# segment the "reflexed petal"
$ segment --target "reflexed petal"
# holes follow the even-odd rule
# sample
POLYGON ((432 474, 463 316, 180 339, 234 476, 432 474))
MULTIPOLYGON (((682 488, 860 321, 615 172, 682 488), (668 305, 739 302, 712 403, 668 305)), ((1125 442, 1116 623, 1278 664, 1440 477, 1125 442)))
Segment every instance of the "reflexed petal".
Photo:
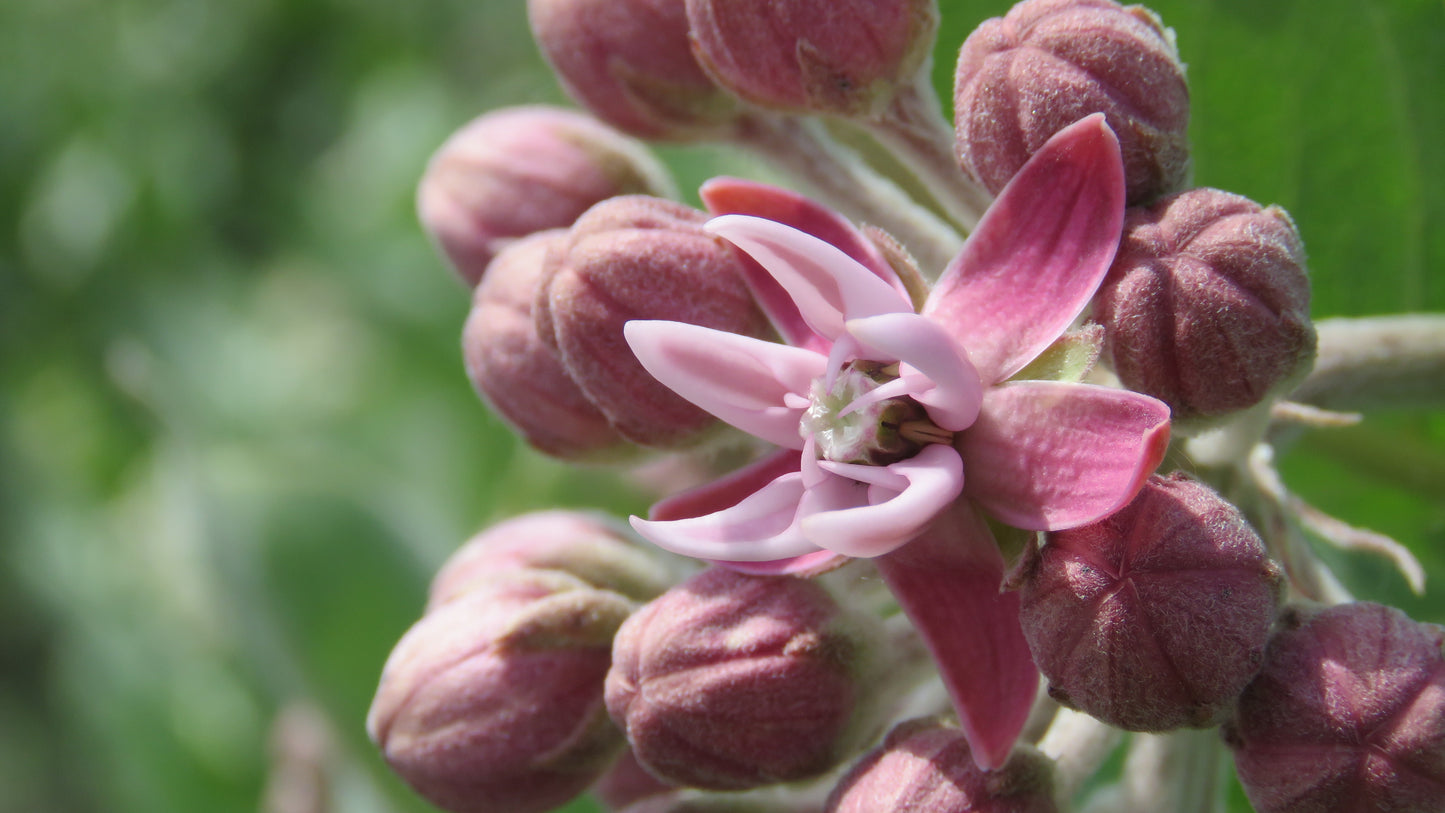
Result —
POLYGON ((805 536, 819 546, 853 557, 877 557, 903 546, 925 529, 941 511, 958 498, 964 483, 962 462, 952 446, 930 445, 914 457, 885 467, 886 475, 876 467, 820 461, 818 465, 844 483, 825 483, 823 487, 810 489, 804 500, 800 527, 805 536), (865 493, 859 485, 851 485, 851 474, 857 474, 870 483, 865 493))
POLYGON ((908 394, 926 407, 931 418, 941 427, 950 431, 962 431, 976 419, 981 402, 983 386, 965 351, 954 341, 943 327, 917 314, 896 313, 852 320, 846 323, 847 332, 876 354, 869 357, 880 361, 879 353, 888 359, 901 361, 917 373, 904 369, 900 380, 910 380, 908 394))
POLYGON ((1028 530, 1061 530, 1101 519, 1129 502, 1163 458, 1169 439, 1169 409, 1161 401, 1129 391, 1090 385, 1056 382, 1012 382, 988 389, 979 418, 956 442, 970 476, 964 492, 992 515, 1005 523, 1028 530))
POLYGON ((812 381, 824 373, 827 357, 812 351, 679 322, 631 320, 624 326, 624 336, 644 368, 678 395, 737 428, 782 447, 800 449, 799 423, 803 410, 784 401, 788 394, 808 395, 812 381))
POLYGON ((799 471, 801 455, 798 450, 780 449, 711 482, 671 495, 653 504, 649 511, 649 520, 664 521, 691 518, 713 513, 735 505, 784 474, 799 471))
POLYGON ((799 502, 804 493, 800 474, 795 471, 783 474, 734 505, 715 512, 697 517, 667 521, 655 521, 632 517, 631 524, 640 535, 664 549, 693 558, 730 561, 773 561, 815 553, 820 547, 808 542, 798 529, 799 502))
POLYGON ((1019 624, 1019 594, 999 592, 1005 565, 987 526, 966 501, 958 501, 910 544, 875 561, 880 573, 931 651, 955 707, 975 761, 983 769, 999 768, 1006 760, 1027 719, 1035 697, 1038 675, 1019 624))
POLYGON ((732 242, 764 267, 787 291, 810 327, 825 338, 835 340, 842 335, 844 322, 848 319, 901 311, 912 312, 912 306, 904 295, 839 249, 815 237, 780 223, 742 215, 725 215, 707 222, 705 229, 732 242))
POLYGON ((944 325, 967 351, 985 384, 997 383, 1016 373, 1057 338, 1084 308, 1108 272, 1121 235, 1125 189, 1117 140, 1100 115, 1093 115, 1056 133, 1019 171, 989 209, 933 291, 921 312, 944 325))

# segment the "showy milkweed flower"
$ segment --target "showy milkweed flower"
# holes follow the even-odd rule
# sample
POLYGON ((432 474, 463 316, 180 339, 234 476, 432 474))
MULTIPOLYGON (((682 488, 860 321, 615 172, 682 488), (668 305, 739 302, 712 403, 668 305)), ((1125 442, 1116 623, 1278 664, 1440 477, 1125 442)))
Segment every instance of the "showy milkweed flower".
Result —
MULTIPOLYGON (((773 220, 741 215, 718 216, 705 227, 750 255, 788 296, 758 295, 788 345, 673 322, 633 321, 625 327, 628 343, 647 371, 683 397, 743 431, 780 447, 779 451, 721 482, 656 506, 651 520, 632 519, 640 534, 667 550, 756 572, 807 572, 824 568, 837 556, 872 557, 934 653, 981 767, 1002 765, 1027 713, 1038 678, 1018 627, 1016 596, 998 594, 1004 564, 979 511, 1024 530, 1060 530, 1094 521, 1127 504, 1162 458, 1168 440, 1168 407, 1153 398, 1124 390, 1064 381, 1010 380, 1062 336, 1093 296, 1111 264, 1120 237, 1125 191, 1118 141, 1098 114, 1064 129, 1050 139, 1007 186, 916 313, 897 276, 880 263, 865 264, 839 244, 773 220)), ((827 220, 794 213, 794 222, 827 220)))

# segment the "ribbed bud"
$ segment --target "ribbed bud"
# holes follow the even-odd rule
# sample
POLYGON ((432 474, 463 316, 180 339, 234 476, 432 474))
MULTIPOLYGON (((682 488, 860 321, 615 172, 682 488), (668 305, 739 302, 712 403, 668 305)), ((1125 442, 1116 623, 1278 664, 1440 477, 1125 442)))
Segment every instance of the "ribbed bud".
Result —
POLYGON ((645 447, 671 448, 696 442, 701 432, 717 424, 715 419, 652 377, 639 363, 622 334, 625 323, 633 319, 677 321, 750 336, 762 336, 769 328, 742 276, 745 259, 726 242, 703 231, 707 215, 677 203, 643 196, 626 196, 605 201, 582 215, 549 262, 548 274, 539 287, 534 314, 539 335, 550 344, 584 394, 605 415, 619 434, 645 447))
POLYGON ((600 457, 624 449, 627 445, 569 375, 552 349, 539 338, 532 309, 551 245, 567 242, 566 231, 556 230, 530 235, 505 248, 489 267, 489 271, 474 291, 472 308, 462 331, 462 349, 468 378, 490 406, 534 447, 553 456, 571 459, 600 457))
POLYGON ((1107 351, 1123 384, 1169 403, 1176 421, 1205 420, 1246 408, 1289 388, 1311 367, 1317 339, 1309 316, 1309 284, 1305 273, 1303 247, 1291 218, 1279 207, 1263 208, 1244 197, 1203 187, 1168 198, 1151 207, 1127 212, 1123 239, 1113 265, 1096 298, 1096 317, 1105 325, 1107 351))
POLYGON ((900 89, 911 84, 930 56, 939 21, 937 0, 800 0, 780 4, 771 0, 686 0, 696 56, 718 83, 749 103, 789 112, 876 118, 900 89))
POLYGON ((1118 727, 1141 732, 1218 725, 1260 665, 1282 585, 1282 572, 1267 556, 1259 538, 1234 507, 1203 484, 1178 475, 1152 478, 1129 505, 1098 523, 1048 534, 1043 550, 1031 548, 1021 569, 1022 628, 1036 662, 1049 681, 1049 693, 1061 702, 1118 727))
POLYGON ((869 753, 845 775, 832 792, 826 807, 827 813, 1025 813, 1053 813, 1058 809, 1053 797, 1052 762, 1029 746, 1018 746, 1002 768, 985 771, 977 767, 962 731, 932 720, 923 719, 904 722, 891 731, 881 746, 869 753))
POLYGON ((638 612, 618 633, 606 691, 608 711, 626 733, 639 762, 655 775, 681 785, 714 790, 737 790, 814 777, 837 765, 866 732, 872 711, 867 680, 878 666, 872 619, 846 614, 819 584, 790 577, 754 577, 715 567, 668 591, 638 612))
POLYGON ((646 139, 686 140, 727 138, 735 131, 740 109, 736 99, 715 84, 696 61, 689 45, 687 16, 682 0, 527 0, 528 14, 535 39, 568 93, 598 117, 630 135, 646 139))
POLYGON ((417 202, 420 221, 461 279, 474 286, 497 252, 513 239, 548 229, 568 227, 593 204, 617 195, 638 194, 669 195, 672 185, 664 167, 640 144, 585 114, 541 105, 500 109, 475 119, 450 137, 433 156, 418 187, 417 202))
POLYGON ((1445 628, 1413 621, 1396 609, 1372 603, 1356 603, 1315 610, 1290 610, 1271 640, 1263 668, 1240 698, 1236 717, 1223 732, 1234 753, 1237 771, 1251 803, 1259 813, 1439 813, 1445 806, 1445 628))
POLYGON ((1189 107, 1184 71, 1171 35, 1154 14, 1141 6, 1124 7, 1110 0, 1026 0, 1014 6, 1006 16, 987 20, 967 38, 960 53, 955 80, 955 116, 958 158, 963 169, 997 194, 1015 173, 1055 132, 1093 113, 1104 113, 1121 146, 1130 205, 1145 203, 1183 187, 1188 171, 1187 127, 1189 107))
POLYGON ((581 793, 605 771, 622 747, 622 736, 607 718, 602 699, 613 635, 633 606, 616 593, 598 590, 560 572, 516 570, 433 609, 406 633, 387 661, 367 721, 367 730, 390 766, 420 794, 443 809, 457 813, 542 813, 581 793))

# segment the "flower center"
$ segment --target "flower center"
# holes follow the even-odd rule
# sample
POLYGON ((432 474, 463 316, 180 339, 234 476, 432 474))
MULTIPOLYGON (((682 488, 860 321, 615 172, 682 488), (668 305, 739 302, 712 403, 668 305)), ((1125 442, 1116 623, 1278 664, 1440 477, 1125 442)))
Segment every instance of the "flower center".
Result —
POLYGON ((813 382, 810 405, 801 420, 801 433, 814 438, 820 458, 836 462, 884 466, 913 456, 929 443, 952 443, 953 433, 940 428, 932 422, 923 406, 908 396, 874 399, 866 397, 883 384, 898 378, 898 367, 873 361, 855 360, 845 365, 837 374, 831 387, 825 388, 823 378, 813 382))

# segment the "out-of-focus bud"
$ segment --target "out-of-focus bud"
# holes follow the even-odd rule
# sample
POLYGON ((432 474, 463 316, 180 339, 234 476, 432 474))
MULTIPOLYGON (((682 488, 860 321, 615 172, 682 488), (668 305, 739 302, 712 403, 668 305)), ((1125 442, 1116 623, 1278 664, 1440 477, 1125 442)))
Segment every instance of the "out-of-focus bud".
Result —
POLYGON ((891 731, 880 747, 870 752, 846 774, 832 792, 827 804, 826 813, 1053 813, 1058 809, 1053 797, 1052 762, 1029 746, 1017 746, 1004 767, 986 771, 978 768, 961 730, 922 718, 902 723, 891 731))
POLYGON ((561 572, 517 570, 431 610, 406 633, 387 661, 367 722, 368 732, 392 768, 430 802, 455 813, 538 813, 552 809, 583 791, 605 771, 622 747, 622 736, 607 717, 602 698, 613 636, 633 606, 618 594, 593 588, 561 572))
POLYGON ((868 685, 879 665, 876 622, 867 617, 845 613, 819 584, 790 577, 754 577, 715 567, 666 592, 638 612, 618 633, 606 690, 607 709, 625 732, 640 763, 657 776, 680 785, 717 790, 738 790, 817 776, 835 766, 868 732, 874 707, 868 685))
POLYGON ((721 85, 747 101, 763 107, 798 113, 815 113, 874 118, 890 103, 898 88, 911 84, 930 56, 939 21, 937 0, 887 0, 878 3, 859 0, 801 0, 782 4, 771 0, 686 0, 696 56, 721 85))
POLYGON ((535 448, 554 456, 571 459, 599 457, 626 447, 625 442, 573 381, 551 348, 539 339, 532 310, 539 281, 545 269, 550 246, 567 241, 566 231, 555 230, 528 236, 505 248, 489 267, 489 272, 474 291, 472 308, 463 329, 462 346, 467 374, 478 393, 535 448))
POLYGON ((1050 683, 1049 693, 1061 702, 1118 727, 1142 732, 1217 725, 1260 666, 1282 586, 1282 572, 1267 556, 1259 538, 1235 508, 1205 485, 1176 474, 1168 478, 1153 477, 1127 507, 1094 524, 1049 534, 1042 551, 1031 547, 1020 569, 1023 631, 1037 664, 1050 683))
POLYGON ((1171 35, 1152 12, 1140 6, 1124 7, 1110 0, 1024 0, 1003 17, 986 21, 968 37, 960 53, 955 80, 956 151, 962 168, 996 194, 1054 133, 1093 113, 1102 112, 1121 143, 1129 204, 1141 204, 1182 188, 1188 172, 1187 126, 1189 106, 1184 71, 1171 35))
POLYGON ((673 187, 665 169, 641 144, 584 114, 541 105, 501 109, 476 118, 448 139, 432 158, 419 185, 417 199, 419 219, 459 276, 474 286, 496 253, 511 240, 542 230, 568 227, 589 207, 612 196, 630 194, 670 195, 673 187))
POLYGON ((687 16, 682 0, 527 0, 528 14, 534 37, 569 95, 606 122, 629 134, 646 139, 689 140, 726 138, 734 133, 740 113, 738 101, 720 87, 700 68, 689 46, 687 16))
POLYGON ((487 584, 500 573, 516 568, 562 571, 596 587, 616 592, 636 601, 646 601, 666 590, 674 579, 652 547, 633 544, 621 525, 590 514, 573 511, 557 510, 529 513, 497 524, 471 538, 444 563, 430 584, 429 609, 463 595, 479 583, 487 584))
POLYGON ((744 257, 727 243, 703 230, 707 215, 674 202, 643 196, 626 196, 599 203, 580 218, 549 263, 548 275, 539 287, 534 313, 540 337, 552 346, 573 381, 622 436, 645 447, 672 448, 696 442, 701 432, 717 424, 715 419, 656 380, 640 365, 624 337, 623 325, 633 319, 678 321, 749 336, 762 336, 769 328, 745 281, 743 271, 744 257))
POLYGON ((1107 351, 1123 384, 1169 403, 1175 420, 1200 422, 1243 409, 1290 388, 1311 367, 1317 339, 1308 315, 1309 285, 1305 272, 1303 247, 1291 218, 1279 207, 1263 208, 1244 197, 1203 187, 1168 198, 1151 207, 1127 212, 1123 239, 1113 265, 1096 298, 1096 317, 1105 325, 1107 351))
POLYGON ((1413 621, 1397 609, 1370 603, 1356 603, 1315 610, 1290 610, 1270 643, 1262 670, 1241 696, 1235 719, 1224 728, 1225 739, 1233 749, 1238 775, 1254 808, 1261 813, 1431 813, 1445 809, 1445 654, 1445 628, 1413 621))

